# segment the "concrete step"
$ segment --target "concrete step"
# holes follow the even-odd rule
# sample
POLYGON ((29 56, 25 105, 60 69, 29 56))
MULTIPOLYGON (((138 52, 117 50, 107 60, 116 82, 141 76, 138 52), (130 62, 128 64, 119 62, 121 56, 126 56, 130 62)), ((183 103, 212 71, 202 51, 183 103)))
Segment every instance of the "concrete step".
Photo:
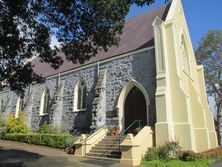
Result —
POLYGON ((118 144, 108 145, 105 143, 99 143, 101 144, 96 144, 95 147, 103 147, 107 148, 112 147, 116 147, 116 148, 120 146, 118 144))
POLYGON ((101 141, 119 141, 119 138, 105 138, 101 141))
POLYGON ((112 145, 119 145, 119 141, 107 141, 103 140, 101 141, 97 144, 101 144, 112 145))
POLYGON ((114 154, 119 153, 119 150, 91 150, 90 153, 97 153, 102 155, 105 154, 114 154))
POLYGON ((121 154, 119 146, 119 137, 117 136, 105 136, 100 142, 93 147, 92 148, 89 153, 86 154, 86 156, 95 157, 99 157, 116 158, 121 158, 121 154))
POLYGON ((93 148, 95 149, 91 149, 90 152, 91 153, 106 153, 119 152, 119 147, 118 149, 114 149, 110 148, 111 149, 107 148, 109 149, 101 149, 93 148))
POLYGON ((113 150, 119 150, 119 146, 111 147, 107 147, 100 146, 96 147, 92 147, 92 150, 96 149, 97 150, 108 150, 106 149, 113 150))
POLYGON ((101 157, 116 158, 121 158, 121 153, 120 152, 110 153, 103 153, 105 154, 97 153, 90 153, 92 152, 88 153, 87 152, 86 156, 97 157, 101 157))

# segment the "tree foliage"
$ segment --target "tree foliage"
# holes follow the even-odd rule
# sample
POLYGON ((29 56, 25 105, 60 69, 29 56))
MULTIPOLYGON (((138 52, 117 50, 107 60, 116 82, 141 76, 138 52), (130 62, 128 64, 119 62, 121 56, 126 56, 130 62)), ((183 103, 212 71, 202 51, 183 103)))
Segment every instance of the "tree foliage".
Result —
POLYGON ((107 48, 113 45, 117 45, 119 41, 119 34, 121 34, 124 23, 124 19, 128 12, 131 4, 135 4, 140 6, 144 5, 148 5, 154 1, 152 0, 61 0, 1 0, 0 3, 0 88, 6 86, 19 93, 21 93, 27 85, 34 81, 41 82, 43 78, 32 71, 32 66, 29 60, 31 57, 35 56, 39 57, 41 61, 51 64, 52 67, 57 68, 63 63, 62 59, 56 55, 58 48, 50 48, 51 38, 52 35, 56 37, 61 44, 61 49, 65 54, 67 59, 74 63, 78 62, 82 64, 87 60, 96 55, 99 50, 107 50, 107 48))
POLYGON ((203 64, 205 72, 205 74, 206 86, 208 95, 214 97, 215 103, 216 101, 217 121, 217 126, 218 134, 221 134, 219 137, 222 139, 221 137, 222 133, 222 30, 210 30, 204 35, 199 44, 199 46, 196 50, 196 55, 198 63, 203 64))

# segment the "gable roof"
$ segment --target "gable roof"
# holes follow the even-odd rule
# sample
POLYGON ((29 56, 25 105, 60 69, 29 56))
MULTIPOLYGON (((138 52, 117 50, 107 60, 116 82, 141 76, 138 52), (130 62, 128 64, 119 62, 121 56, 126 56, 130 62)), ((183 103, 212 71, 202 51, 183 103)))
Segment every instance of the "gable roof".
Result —
POLYGON ((61 51, 57 54, 62 57, 64 59, 64 63, 60 66, 60 68, 56 70, 51 67, 50 64, 42 63, 39 62, 39 58, 35 58, 32 62, 34 66, 33 68, 34 72, 45 77, 51 76, 56 74, 87 65, 92 63, 110 58, 127 53, 154 45, 154 37, 152 24, 155 18, 158 17, 162 19, 162 20, 166 20, 165 19, 169 10, 170 4, 166 4, 156 9, 135 17, 127 21, 124 26, 123 31, 123 32, 120 37, 120 42, 118 46, 113 46, 109 48, 107 52, 101 51, 96 55, 98 56, 93 57, 88 61, 87 61, 82 65, 78 63, 74 64, 70 61, 65 60, 65 56, 61 51))

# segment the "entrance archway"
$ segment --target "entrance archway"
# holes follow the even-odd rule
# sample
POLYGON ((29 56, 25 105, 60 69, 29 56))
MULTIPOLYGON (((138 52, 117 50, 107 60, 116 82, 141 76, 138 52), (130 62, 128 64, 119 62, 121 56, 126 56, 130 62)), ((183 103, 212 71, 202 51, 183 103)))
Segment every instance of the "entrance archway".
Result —
POLYGON ((147 115, 146 106, 146 102, 145 98, 143 94, 138 88, 134 86, 130 91, 127 96, 125 102, 124 120, 124 127, 126 128, 130 127, 129 131, 134 129, 141 125, 143 126, 147 124, 147 115), (136 122, 135 122, 135 120, 139 120, 136 122), (134 122, 136 123, 134 124, 133 124, 134 122))
POLYGON ((149 104, 150 104, 148 95, 146 90, 141 84, 134 80, 132 80, 128 82, 128 83, 122 90, 119 96, 118 100, 117 107, 119 110, 119 126, 121 130, 127 128, 128 125, 131 124, 132 119, 137 120, 135 119, 139 119, 143 116, 144 125, 148 125, 149 123, 149 117, 148 113, 149 109, 149 104), (143 114, 141 113, 136 109, 132 113, 131 109, 132 111, 134 107, 129 107, 129 109, 125 109, 129 105, 133 104, 135 105, 135 108, 138 108, 140 109, 140 105, 139 107, 136 107, 136 106, 140 104, 141 103, 142 105, 141 110, 143 110, 143 114), (136 98, 135 97, 138 99, 142 99, 142 100, 137 102, 135 101, 131 103, 130 101, 132 101, 136 98), (134 114, 133 115, 131 118, 130 114, 131 115, 130 113, 134 114), (137 115, 136 113, 137 111, 138 113, 137 115))

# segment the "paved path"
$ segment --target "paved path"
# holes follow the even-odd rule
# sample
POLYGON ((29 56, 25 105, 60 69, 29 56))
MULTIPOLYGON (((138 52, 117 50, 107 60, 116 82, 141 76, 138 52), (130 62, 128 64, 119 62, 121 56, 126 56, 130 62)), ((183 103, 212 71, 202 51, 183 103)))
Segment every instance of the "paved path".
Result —
POLYGON ((24 143, 15 142, 0 140, 0 167, 120 167, 119 160, 103 160, 99 159, 87 158, 76 157, 72 155, 66 154, 64 151, 56 149, 41 146, 37 146, 24 143))
POLYGON ((212 167, 222 167, 222 159, 217 161, 212 165, 210 166, 212 167))

